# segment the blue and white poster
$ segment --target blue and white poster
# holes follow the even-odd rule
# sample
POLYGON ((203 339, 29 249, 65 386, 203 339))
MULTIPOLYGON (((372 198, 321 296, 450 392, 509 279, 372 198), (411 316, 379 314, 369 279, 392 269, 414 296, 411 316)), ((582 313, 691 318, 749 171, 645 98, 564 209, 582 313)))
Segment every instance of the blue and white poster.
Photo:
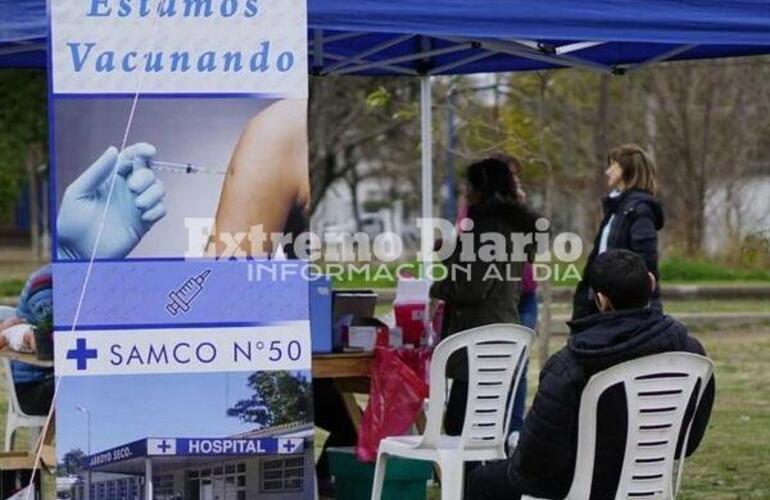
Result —
POLYGON ((306 230, 309 189, 307 150, 307 24, 305 0, 49 0, 52 187, 55 200, 54 296, 57 456, 60 467, 74 479, 74 499, 277 499, 310 498, 314 495, 310 336, 307 277, 286 261, 295 257, 290 237, 306 230))

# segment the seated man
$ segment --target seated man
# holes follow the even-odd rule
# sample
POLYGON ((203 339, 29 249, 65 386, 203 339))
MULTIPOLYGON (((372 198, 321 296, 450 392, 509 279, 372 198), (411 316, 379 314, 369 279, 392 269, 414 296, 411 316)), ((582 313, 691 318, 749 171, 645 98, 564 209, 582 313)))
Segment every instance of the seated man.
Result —
MULTIPOLYGON (((592 375, 625 361, 658 353, 682 351, 706 355, 699 341, 689 335, 685 326, 649 307, 651 292, 655 287, 655 279, 647 270, 641 258, 628 250, 611 250, 597 257, 588 273, 589 286, 595 291, 600 312, 571 323, 571 335, 566 346, 551 357, 542 370, 538 389, 531 409, 525 419, 517 448, 508 460, 488 464, 473 471, 466 483, 466 498, 474 500, 517 500, 522 494, 551 499, 564 498, 571 486, 576 460, 579 405, 583 389, 592 375)), ((626 429, 626 404, 621 385, 609 389, 599 400, 597 424, 597 450, 591 497, 597 499, 614 498, 623 460, 626 429)), ((711 379, 696 413, 692 399, 686 417, 686 423, 695 414, 686 452, 688 456, 697 448, 705 431, 714 398, 714 383, 711 379)))
MULTIPOLYGON (((50 328, 52 321, 52 282, 50 266, 45 266, 32 273, 20 295, 15 317, 6 318, 0 324, 0 348, 8 347, 22 352, 34 352, 36 348, 32 328, 50 328)), ((29 415, 45 415, 49 412, 54 392, 54 374, 52 368, 42 368, 13 360, 11 370, 17 395, 22 411, 29 415)))

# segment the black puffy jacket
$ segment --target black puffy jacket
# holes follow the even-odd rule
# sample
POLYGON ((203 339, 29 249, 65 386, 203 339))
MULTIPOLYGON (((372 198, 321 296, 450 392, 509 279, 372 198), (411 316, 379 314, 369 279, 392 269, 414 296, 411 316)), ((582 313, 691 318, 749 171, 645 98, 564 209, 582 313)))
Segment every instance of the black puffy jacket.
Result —
MULTIPOLYGON (((644 260, 648 270, 659 280, 658 264, 657 233, 664 225, 664 214, 661 204, 655 197, 643 190, 633 189, 624 192, 618 197, 606 196, 603 200, 604 216, 594 242, 594 247, 587 260, 583 275, 584 277, 597 255, 599 249, 602 230, 614 214, 606 249, 627 249, 639 254, 644 260)), ((577 286, 573 301, 573 319, 581 318, 598 312, 592 291, 584 278, 577 286)), ((661 310, 659 285, 653 292, 653 306, 661 310)))
MULTIPOLYGON (((566 346, 551 357, 541 372, 538 390, 531 408, 525 419, 516 451, 509 461, 508 474, 517 491, 540 498, 564 498, 571 484, 576 461, 578 416, 582 391, 592 375, 622 362, 651 354, 681 351, 705 355, 704 349, 694 337, 689 336, 685 326, 653 309, 646 308, 595 314, 570 324, 573 332, 566 346)), ((591 499, 614 498, 623 458, 627 419, 625 396, 619 385, 610 389, 600 398, 597 427, 597 451, 591 499)), ((694 417, 687 448, 688 457, 697 448, 704 434, 714 399, 714 382, 712 378, 694 417)), ((694 410, 694 399, 687 416, 688 422, 694 410)))

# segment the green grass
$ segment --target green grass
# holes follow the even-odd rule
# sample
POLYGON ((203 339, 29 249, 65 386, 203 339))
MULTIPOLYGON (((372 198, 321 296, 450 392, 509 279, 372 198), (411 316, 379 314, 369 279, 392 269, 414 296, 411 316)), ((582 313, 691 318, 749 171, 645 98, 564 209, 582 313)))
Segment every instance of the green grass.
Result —
MULTIPOLYGON (((397 263, 388 264, 380 263, 373 263, 369 265, 369 271, 355 272, 345 270, 345 277, 335 275, 333 278, 333 284, 335 288, 392 288, 396 286, 396 277, 399 271, 406 272, 416 276, 420 274, 422 267, 421 263, 415 261, 412 261, 399 264, 397 263)), ((363 267, 367 264, 355 264, 356 268, 363 267)))
POLYGON ((0 280, 0 297, 9 297, 18 295, 22 288, 24 284, 24 280, 18 279, 0 280))
MULTIPOLYGON (((717 313, 770 313, 770 300, 762 299, 730 299, 728 300, 674 300, 666 301, 664 305, 666 314, 698 313, 702 312, 717 313)), ((571 315, 572 305, 567 303, 554 303, 551 308, 552 315, 571 315)), ((375 317, 382 317, 387 314, 392 313, 393 309, 392 304, 377 304, 375 311, 375 317)))
MULTIPOLYGON (((702 259, 692 259, 676 257, 663 260, 660 265, 661 279, 665 283, 770 283, 770 270, 759 267, 742 267, 730 266, 719 261, 702 259)), ((386 288, 395 286, 395 281, 384 276, 377 276, 373 270, 369 278, 363 273, 351 276, 346 279, 334 279, 334 286, 342 288, 386 288)), ((561 286, 574 286, 578 281, 571 277, 564 278, 567 264, 559 264, 558 269, 559 277, 554 273, 551 283, 561 286)), ((393 275, 397 265, 389 264, 384 266, 390 270, 393 275)), ((414 263, 408 263, 409 269, 415 272, 419 267, 414 263)), ((575 263, 579 272, 583 270, 583 262, 575 263)))
MULTIPOLYGON (((714 313, 730 313, 734 312, 751 313, 770 313, 770 300, 764 299, 737 299, 715 300, 699 300, 669 300, 664 303, 665 313, 670 314, 693 313, 705 312, 714 313)), ((563 303, 555 303, 551 309, 553 314, 569 314, 571 311, 571 304, 563 303)))
POLYGON ((337 289, 375 289, 392 288, 396 286, 395 280, 383 277, 375 279, 374 277, 368 278, 362 275, 353 275, 344 279, 335 277, 333 280, 333 287, 337 289))
MULTIPOLYGON (((759 268, 746 268, 730 267, 718 262, 700 259, 670 258, 662 261, 660 265, 662 280, 667 283, 770 283, 770 270, 759 268)), ((335 277, 333 281, 335 288, 390 288, 395 287, 394 277, 399 264, 374 264, 370 273, 351 273, 351 276, 335 277), (378 266, 381 266, 389 272, 378 272, 378 266)), ((9 297, 17 294, 23 285, 25 277, 39 264, 14 262, 0 263, 0 297, 9 297)), ((561 286, 576 286, 577 279, 554 275, 551 283, 561 286)), ((408 262, 400 266, 414 274, 419 273, 420 265, 415 262, 408 262)), ((563 275, 566 271, 566 264, 559 264, 559 273, 563 275)), ((583 262, 575 263, 579 272, 582 272, 583 262)))
POLYGON ((677 258, 664 259, 660 266, 661 277, 663 282, 679 283, 684 282, 690 283, 705 282, 770 282, 770 270, 762 268, 753 268, 731 267, 720 262, 702 259, 677 258))
POLYGON ((717 398, 708 431, 700 448, 692 458, 686 462, 681 500, 705 499, 770 499, 770 463, 767 459, 770 454, 770 373, 767 369, 767 361, 770 357, 770 331, 760 332, 703 335, 704 344, 716 363, 717 398))
MULTIPOLYGON (((729 500, 770 498, 770 432, 770 372, 767 368, 767 361, 770 357, 770 326, 751 330, 710 332, 698 334, 716 365, 717 396, 707 432, 698 450, 686 461, 682 489, 678 498, 684 500, 729 500)), ((532 361, 528 378, 530 399, 536 390, 538 363, 532 361)), ((441 494, 438 486, 428 486, 428 500, 438 500, 441 494)), ((554 351, 563 346, 566 337, 553 337, 550 350, 554 351)), ((319 439, 316 445, 318 452, 321 444, 319 439)), ((325 437, 322 432, 317 437, 325 437)))
MULTIPOLYGON (((22 288, 29 274, 42 264, 29 260, 26 254, 22 253, 5 258, 0 252, 0 284, 0 297, 13 297, 18 295, 22 288)), ((0 251, 4 250, 0 247, 0 251)))
MULTIPOLYGON (((698 450, 685 464, 683 486, 678 499, 692 500, 770 499, 770 462, 766 458, 770 453, 770 373, 767 369, 767 361, 770 357, 770 328, 764 327, 747 331, 707 332, 697 334, 716 365, 717 396, 707 432, 698 450)), ((530 398, 534 394, 537 384, 537 363, 531 363, 528 377, 530 398)), ((552 337, 552 351, 562 347, 567 337, 552 337)))
MULTIPOLYGON (((717 394, 708 429, 698 450, 685 463, 684 476, 681 493, 677 498, 681 500, 729 500, 770 498, 770 462, 766 458, 770 453, 770 373, 767 369, 767 361, 770 357, 770 327, 765 326, 741 331, 710 331, 696 334, 716 364, 717 394)), ((528 375, 528 395, 531 399, 537 387, 538 363, 530 363, 528 375)), ((554 352, 565 344, 567 337, 552 337, 550 349, 554 352)), ((440 498, 436 493, 431 492, 428 498, 440 498)))
POLYGON ((735 312, 770 312, 770 300, 754 299, 733 299, 729 300, 692 300, 678 301, 672 300, 666 301, 664 306, 666 313, 674 314, 679 313, 690 313, 707 312, 712 313, 735 312))

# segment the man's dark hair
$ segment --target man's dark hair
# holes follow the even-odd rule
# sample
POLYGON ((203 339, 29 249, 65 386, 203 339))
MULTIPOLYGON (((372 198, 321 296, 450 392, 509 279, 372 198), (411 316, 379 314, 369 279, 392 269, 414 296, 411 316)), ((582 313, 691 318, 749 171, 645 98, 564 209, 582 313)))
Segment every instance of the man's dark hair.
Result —
POLYGON ((648 305, 652 291, 648 271, 642 258, 633 252, 621 249, 613 249, 597 256, 588 271, 588 282, 595 293, 600 292, 608 298, 615 310, 640 308, 648 305))

